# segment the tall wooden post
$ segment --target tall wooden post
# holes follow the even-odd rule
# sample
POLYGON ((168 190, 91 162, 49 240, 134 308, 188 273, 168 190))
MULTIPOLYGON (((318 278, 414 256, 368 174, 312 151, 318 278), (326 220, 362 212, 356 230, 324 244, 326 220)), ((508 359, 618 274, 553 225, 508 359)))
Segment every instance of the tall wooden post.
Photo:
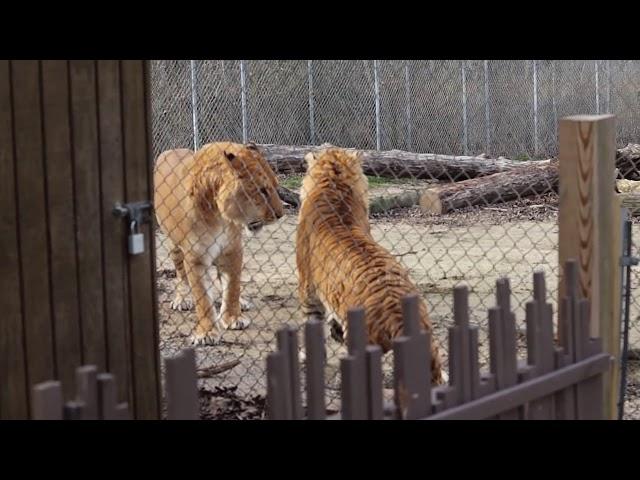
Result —
MULTIPOLYGON (((603 349, 618 359, 620 347, 620 267, 621 245, 619 222, 620 212, 620 201, 614 190, 615 152, 615 117, 611 115, 587 115, 562 118, 559 127, 559 191, 560 197, 559 220, 559 264, 561 271, 559 282, 559 299, 563 298, 565 292, 563 268, 567 259, 575 258, 578 262, 580 294, 591 301, 590 333, 592 337, 602 337, 603 349)), ((612 369, 605 378, 605 408, 609 418, 616 418, 617 389, 619 374, 618 361, 612 363, 612 369)), ((561 324, 559 330, 561 337, 563 329, 561 324)))

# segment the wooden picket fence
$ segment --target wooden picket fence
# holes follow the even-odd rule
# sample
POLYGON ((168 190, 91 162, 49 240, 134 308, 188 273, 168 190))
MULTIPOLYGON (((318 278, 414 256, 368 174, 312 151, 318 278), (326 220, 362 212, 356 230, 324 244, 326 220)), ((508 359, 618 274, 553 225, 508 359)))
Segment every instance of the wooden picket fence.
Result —
MULTIPOLYGON (((76 397, 73 401, 63 402, 62 385, 60 381, 49 381, 38 384, 33 387, 32 419, 37 420, 131 420, 131 415, 128 403, 116 403, 116 377, 108 373, 98 373, 97 368, 92 365, 76 368, 76 397)), ((174 357, 165 359, 165 391, 167 399, 167 420, 199 420, 199 405, 195 353, 193 349, 185 349, 174 357)))
MULTIPOLYGON (((383 402, 382 353, 378 346, 367 345, 363 309, 349 311, 348 355, 341 359, 341 413, 326 416, 324 367, 326 363, 324 327, 321 321, 309 321, 304 325, 306 400, 306 411, 303 407, 301 373, 298 357, 297 329, 286 327, 277 331, 277 350, 267 356, 267 413, 269 419, 342 419, 347 420, 410 419, 602 419, 605 415, 603 404, 603 374, 609 369, 613 358, 603 352, 601 339, 589 338, 589 301, 578 297, 577 264, 570 260, 565 267, 567 294, 561 301, 558 324, 560 344, 554 341, 552 306, 547 302, 544 274, 534 273, 534 298, 526 304, 527 359, 517 359, 515 316, 510 307, 510 288, 507 278, 497 281, 497 305, 489 309, 490 366, 489 371, 480 371, 478 356, 478 328, 469 324, 468 290, 463 285, 454 289, 454 326, 449 329, 449 384, 433 388, 430 382, 430 333, 419 328, 417 296, 403 299, 404 332, 393 344, 394 380, 394 402, 383 402)), ((76 395, 73 401, 64 402, 61 381, 49 381, 33 386, 32 418, 40 420, 125 420, 131 418, 129 405, 116 402, 116 378, 110 373, 98 373, 96 367, 89 365, 76 369, 76 395)), ((195 353, 193 349, 185 349, 174 357, 165 359, 165 390, 167 402, 167 419, 195 420, 199 418, 199 407, 195 353)))
POLYGON ((396 339, 393 346, 394 376, 394 401, 388 404, 383 403, 382 354, 378 346, 366 345, 364 313, 360 308, 350 311, 348 318, 348 355, 341 359, 341 413, 326 416, 324 367, 326 357, 322 322, 310 321, 304 325, 306 356, 306 414, 302 405, 301 380, 298 352, 297 331, 289 326, 277 332, 277 351, 267 356, 267 413, 269 419, 341 419, 345 420, 410 419, 604 419, 603 375, 610 367, 613 357, 603 352, 600 338, 589 338, 590 301, 578 298, 578 269, 575 261, 568 261, 565 267, 566 295, 561 302, 559 316, 559 345, 554 341, 552 307, 547 301, 544 275, 540 271, 534 274, 534 296, 526 305, 526 329, 527 359, 517 359, 515 314, 511 311, 509 280, 504 278, 497 281, 497 306, 489 308, 490 371, 480 371, 478 359, 478 328, 469 324, 468 290, 463 285, 454 289, 454 326, 449 329, 449 384, 433 388, 430 381, 430 333, 419 329, 417 297, 408 297, 403 300, 404 324, 403 336, 396 339))

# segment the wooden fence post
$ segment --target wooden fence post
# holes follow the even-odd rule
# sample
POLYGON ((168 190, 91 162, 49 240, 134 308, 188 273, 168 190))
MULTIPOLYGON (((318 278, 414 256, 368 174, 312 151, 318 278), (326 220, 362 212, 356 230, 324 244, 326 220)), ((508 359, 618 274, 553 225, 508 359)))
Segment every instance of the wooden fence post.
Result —
MULTIPOLYGON (((579 296, 588 299, 591 305, 590 326, 590 336, 602 338, 604 351, 619 359, 620 319, 620 265, 619 261, 621 253, 619 225, 620 203, 614 191, 615 151, 615 117, 611 115, 584 115, 562 118, 559 127, 559 262, 560 272, 558 296, 560 306, 565 295, 564 274, 563 269, 568 259, 576 259, 578 263, 579 296)), ((604 380, 606 418, 615 418, 619 372, 617 360, 604 380)), ((563 330, 562 325, 558 330, 561 337, 563 330)))

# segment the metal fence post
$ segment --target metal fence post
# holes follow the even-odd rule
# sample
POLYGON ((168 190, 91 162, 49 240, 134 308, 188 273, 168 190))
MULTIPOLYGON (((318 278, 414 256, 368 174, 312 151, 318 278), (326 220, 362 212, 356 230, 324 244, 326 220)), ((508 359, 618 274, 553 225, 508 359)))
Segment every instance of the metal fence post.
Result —
POLYGON ((596 97, 595 95, 596 107, 596 114, 600 114, 599 95, 599 61, 595 59, 595 91, 596 97))
POLYGON ((240 69, 241 91, 241 105, 242 127, 242 139, 243 143, 247 143, 247 120, 246 97, 246 90, 245 71, 245 67, 244 60, 240 60, 240 69))
POLYGON ((412 129, 411 120, 410 87, 409 65, 407 61, 404 68, 405 74, 405 84, 406 106, 406 111, 407 133, 407 146, 408 150, 412 150, 412 129))
POLYGON ((490 119, 489 96, 488 68, 488 60, 484 60, 484 83, 485 105, 486 143, 486 153, 489 154, 490 152, 490 119))
POLYGON ((467 105, 466 76, 466 60, 461 60, 461 71, 462 93, 462 105, 463 127, 463 151, 466 156, 468 153, 468 140, 467 105))
POLYGON ((196 64, 194 60, 190 60, 192 105, 192 117, 193 139, 194 150, 198 150, 199 146, 199 137, 198 120, 197 85, 196 64))
POLYGON ((611 107, 611 82, 612 84, 611 75, 611 69, 610 60, 606 60, 607 78, 607 95, 606 99, 607 111, 606 113, 610 113, 612 112, 611 107))
POLYGON ((622 254, 621 258, 620 303, 621 323, 623 328, 622 343, 622 350, 620 358, 620 383, 618 397, 618 419, 622 421, 624 414, 624 407, 626 390, 628 361, 629 317, 631 286, 631 266, 637 263, 637 259, 632 257, 632 225, 630 211, 626 208, 621 208, 620 221, 621 237, 622 245, 621 250, 622 254))
POLYGON ((537 61, 533 59, 533 102, 534 124, 534 155, 537 155, 539 151, 538 138, 538 112, 537 77, 537 61))
POLYGON ((308 100, 309 116, 310 138, 310 143, 315 146, 315 135, 314 112, 314 105, 313 88, 312 65, 312 61, 308 59, 307 63, 308 71, 308 100))
POLYGON ((555 61, 551 61, 552 89, 552 102, 553 120, 554 144, 557 140, 558 124, 558 119, 556 97, 556 80, 555 67, 556 69, 555 61))
POLYGON ((376 149, 380 150, 381 146, 380 139, 380 102, 379 93, 378 70, 378 61, 374 59, 373 63, 374 75, 374 84, 375 106, 376 144, 376 149))

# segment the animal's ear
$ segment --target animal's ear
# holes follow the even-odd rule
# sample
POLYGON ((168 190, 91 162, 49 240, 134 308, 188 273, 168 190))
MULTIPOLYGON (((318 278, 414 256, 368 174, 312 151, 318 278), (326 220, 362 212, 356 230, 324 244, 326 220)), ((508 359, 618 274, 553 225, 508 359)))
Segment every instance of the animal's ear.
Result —
POLYGON ((307 166, 307 170, 310 170, 311 168, 315 163, 317 159, 316 158, 313 152, 310 152, 306 154, 304 158, 306 162, 307 166))
POLYGON ((236 158, 235 154, 234 154, 230 152, 224 151, 224 156, 231 162, 236 158))
POLYGON ((360 151, 358 150, 351 150, 347 153, 350 158, 360 163, 362 163, 362 155, 360 151))

